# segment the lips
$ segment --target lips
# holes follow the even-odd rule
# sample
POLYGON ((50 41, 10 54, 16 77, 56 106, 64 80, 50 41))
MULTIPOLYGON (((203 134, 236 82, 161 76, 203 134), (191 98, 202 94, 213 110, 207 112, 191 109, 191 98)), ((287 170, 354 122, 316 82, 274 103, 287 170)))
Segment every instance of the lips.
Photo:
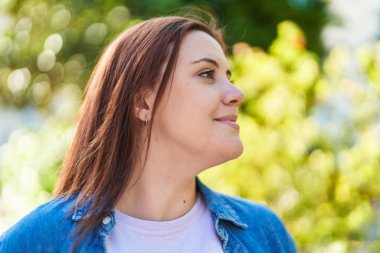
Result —
POLYGON ((239 126, 236 122, 237 118, 237 115, 233 114, 229 114, 231 115, 226 115, 215 119, 218 123, 222 123, 223 124, 239 130, 239 126))

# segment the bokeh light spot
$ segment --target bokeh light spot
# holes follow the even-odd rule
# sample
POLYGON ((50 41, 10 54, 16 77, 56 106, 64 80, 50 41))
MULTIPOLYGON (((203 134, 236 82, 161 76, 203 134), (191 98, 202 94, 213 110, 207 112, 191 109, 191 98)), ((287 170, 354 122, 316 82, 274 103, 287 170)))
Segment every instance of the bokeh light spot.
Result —
POLYGON ((8 37, 1 37, 0 40, 0 56, 5 56, 9 54, 11 52, 12 48, 12 44, 13 44, 11 39, 8 37))
POLYGON ((22 31, 26 31, 30 32, 32 28, 32 20, 30 18, 26 17, 21 19, 20 19, 16 25, 15 27, 15 31, 17 32, 22 31))
POLYGON ((56 59, 55 57, 55 53, 51 50, 44 50, 44 51, 40 53, 37 59, 37 64, 38 68, 42 71, 47 71, 51 69, 55 64, 56 59))
POLYGON ((128 21, 130 14, 128 9, 124 6, 118 6, 109 11, 109 12, 106 17, 107 24, 108 22, 111 27, 118 27, 125 23, 127 21, 128 21))
POLYGON ((64 28, 70 23, 71 19, 71 13, 66 9, 61 9, 54 13, 54 14, 51 19, 51 24, 52 28, 57 29, 55 30, 60 30, 64 28))
POLYGON ((20 48, 24 48, 28 45, 30 38, 29 31, 24 30, 17 33, 15 37, 15 42, 20 48))
POLYGON ((26 68, 21 68, 23 69, 18 69, 11 72, 8 77, 8 87, 11 91, 13 94, 18 95, 23 91, 26 89, 29 84, 31 79, 31 75, 29 70, 26 68))
POLYGON ((32 96, 34 101, 38 104, 42 104, 46 99, 50 93, 51 89, 50 88, 50 84, 46 81, 40 81, 42 82, 35 83, 33 84, 32 89, 32 96))
POLYGON ((95 45, 101 43, 104 39, 107 33, 107 26, 103 23, 94 23, 87 28, 85 32, 85 40, 87 43, 95 45))
POLYGON ((44 47, 45 50, 50 50, 54 52, 54 53, 58 53, 61 49, 63 44, 63 41, 61 35, 57 34, 52 34, 45 40, 44 47))

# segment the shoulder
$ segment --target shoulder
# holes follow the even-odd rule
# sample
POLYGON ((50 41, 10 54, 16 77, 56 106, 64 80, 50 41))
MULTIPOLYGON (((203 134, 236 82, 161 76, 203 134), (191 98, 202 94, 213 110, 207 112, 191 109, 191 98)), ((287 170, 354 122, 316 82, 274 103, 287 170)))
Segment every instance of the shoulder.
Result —
POLYGON ((296 252, 295 244, 286 227, 282 221, 276 213, 268 207, 263 204, 238 197, 217 193, 223 201, 229 205, 243 223, 247 225, 246 232, 252 239, 252 236, 257 237, 257 241, 263 242, 267 242, 271 250, 277 252, 296 252))
POLYGON ((210 210, 217 215, 220 215, 230 217, 238 223, 244 223, 248 225, 252 224, 257 227, 258 226, 268 226, 268 224, 284 229, 284 225, 275 213, 271 209, 266 206, 262 204, 238 197, 234 196, 227 195, 213 190, 208 187, 204 184, 197 178, 197 186, 200 191, 202 195, 205 199, 210 210))
POLYGON ((252 221, 256 222, 262 221, 271 222, 280 222, 282 225, 282 222, 274 211, 265 205, 260 203, 239 197, 227 195, 221 193, 217 193, 221 199, 228 203, 237 214, 244 222, 249 223, 252 221))
MULTIPOLYGON (((38 207, 20 220, 3 234, 0 236, 0 252, 31 252, 31 246, 35 251, 41 244, 41 247, 45 247, 49 244, 51 248, 55 244, 66 240, 69 233, 73 227, 73 222, 70 215, 76 196, 74 195, 69 197, 62 197, 54 199, 38 207)), ((53 249, 50 251, 45 248, 46 252, 53 252, 53 249)))

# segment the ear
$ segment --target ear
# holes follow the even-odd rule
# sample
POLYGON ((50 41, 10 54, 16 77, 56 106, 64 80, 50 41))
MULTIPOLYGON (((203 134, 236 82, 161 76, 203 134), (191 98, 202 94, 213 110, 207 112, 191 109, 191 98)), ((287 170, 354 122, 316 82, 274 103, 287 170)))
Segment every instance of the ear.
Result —
POLYGON ((136 94, 134 98, 135 106, 134 110, 135 112, 135 116, 143 122, 151 120, 153 108, 156 96, 156 92, 154 91, 150 91, 146 92, 143 92, 136 94))

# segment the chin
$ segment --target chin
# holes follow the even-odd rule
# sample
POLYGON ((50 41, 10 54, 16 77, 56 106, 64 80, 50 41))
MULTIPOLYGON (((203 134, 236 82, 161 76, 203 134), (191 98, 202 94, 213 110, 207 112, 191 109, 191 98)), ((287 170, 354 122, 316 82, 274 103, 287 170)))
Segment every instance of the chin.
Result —
POLYGON ((240 141, 240 143, 236 145, 236 147, 232 150, 231 150, 230 154, 231 158, 230 160, 238 158, 243 152, 244 148, 242 143, 240 141))
POLYGON ((239 140, 237 142, 232 145, 227 146, 220 150, 217 155, 217 159, 216 165, 221 164, 228 161, 238 158, 243 152, 244 148, 242 143, 239 138, 239 140))

